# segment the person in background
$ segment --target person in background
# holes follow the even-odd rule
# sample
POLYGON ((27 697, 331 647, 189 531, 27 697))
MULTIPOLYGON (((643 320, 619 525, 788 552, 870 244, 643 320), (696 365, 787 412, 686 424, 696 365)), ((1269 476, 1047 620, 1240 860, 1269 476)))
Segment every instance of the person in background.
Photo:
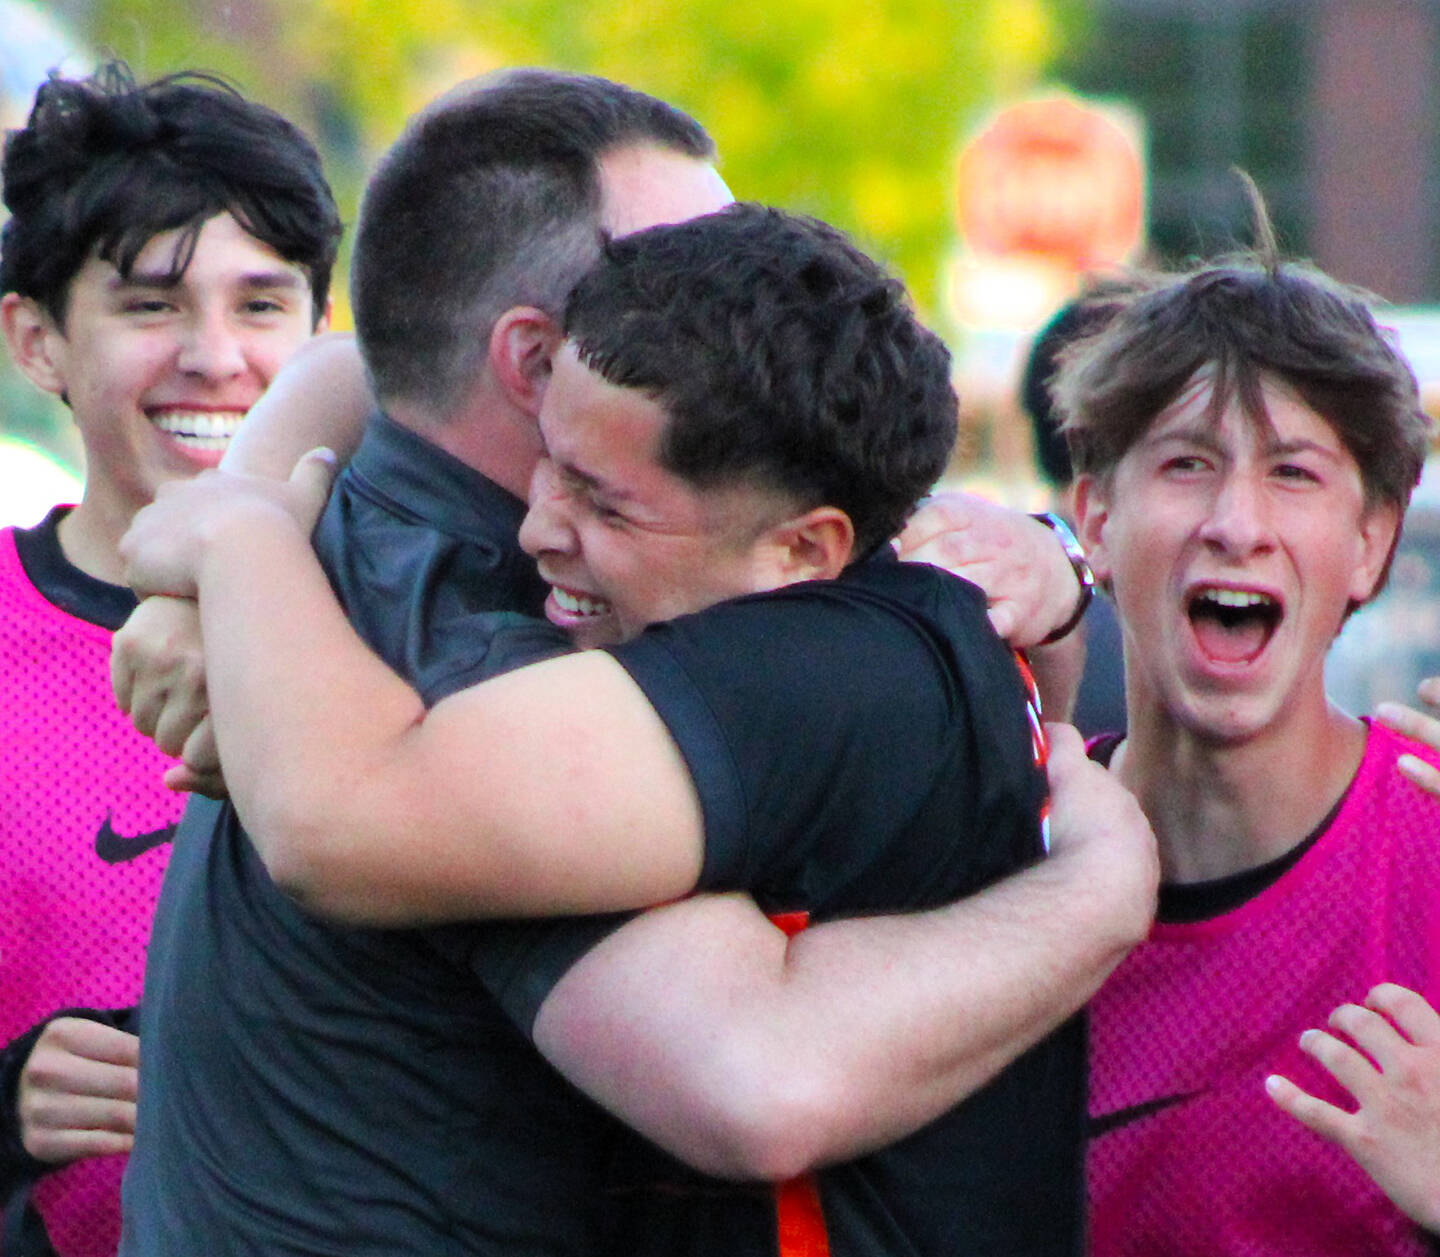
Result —
POLYGON ((125 1009, 138 999, 151 919, 183 799, 161 784, 168 761, 116 709, 108 682, 111 637, 136 603, 123 581, 116 543, 160 484, 215 466, 232 433, 280 365, 327 320, 329 279, 342 227, 315 148, 289 121, 209 77, 185 73, 138 85, 123 64, 111 61, 86 80, 53 77, 40 88, 27 124, 6 137, 2 177, 8 216, 0 242, 0 320, 12 358, 32 383, 68 404, 83 441, 87 471, 79 504, 57 507, 36 527, 0 531, 0 1039, 0 1250, 8 1256, 100 1257, 119 1244, 119 1182, 134 1123, 137 1045, 125 1009))
MULTIPOLYGON (((1022 406, 1031 421, 1036 465, 1053 496, 1053 508, 1072 529, 1074 522, 1073 497, 1074 469, 1050 392, 1060 353, 1073 341, 1098 330, 1137 281, 1098 281, 1060 309, 1037 334, 1023 368, 1019 397, 1022 406)), ((1125 719, 1124 676, 1121 635, 1113 604, 1107 596, 1093 599, 1067 649, 1074 653, 1080 679, 1068 717, 1086 738, 1124 728, 1125 719)))

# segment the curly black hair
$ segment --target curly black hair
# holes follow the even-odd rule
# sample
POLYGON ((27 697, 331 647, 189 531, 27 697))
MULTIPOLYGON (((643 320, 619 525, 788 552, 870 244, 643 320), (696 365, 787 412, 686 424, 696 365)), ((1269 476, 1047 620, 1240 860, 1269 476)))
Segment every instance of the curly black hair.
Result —
POLYGON ((583 362, 616 386, 645 390, 671 417, 659 449, 662 466, 702 487, 748 480, 788 495, 800 508, 832 504, 848 513, 856 529, 856 556, 864 556, 892 537, 943 470, 953 445, 958 415, 947 348, 917 320, 901 284, 836 230, 820 222, 754 205, 736 205, 714 214, 608 241, 600 265, 579 283, 567 306, 565 329, 583 362))

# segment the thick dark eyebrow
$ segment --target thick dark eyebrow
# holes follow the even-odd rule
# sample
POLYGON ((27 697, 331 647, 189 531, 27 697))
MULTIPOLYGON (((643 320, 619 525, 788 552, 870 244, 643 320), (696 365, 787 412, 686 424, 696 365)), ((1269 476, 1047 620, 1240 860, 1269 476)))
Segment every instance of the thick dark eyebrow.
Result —
POLYGON ((307 278, 290 270, 279 270, 253 273, 242 278, 242 286, 246 288, 301 290, 309 287, 309 282, 307 278))
MULTIPOLYGON (((167 271, 156 271, 152 272, 132 271, 128 277, 117 274, 107 279, 107 288, 114 292, 136 289, 167 291, 178 287, 183 283, 184 273, 176 276, 167 271)), ((308 285, 308 280, 290 270, 277 269, 272 271, 260 271, 244 275, 240 279, 240 287, 247 290, 298 290, 308 285)))

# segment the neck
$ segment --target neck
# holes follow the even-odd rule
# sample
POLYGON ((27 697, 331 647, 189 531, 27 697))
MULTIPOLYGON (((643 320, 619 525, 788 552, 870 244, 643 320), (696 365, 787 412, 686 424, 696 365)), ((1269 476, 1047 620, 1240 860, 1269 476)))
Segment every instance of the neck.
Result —
POLYGON ((533 469, 543 451, 535 418, 509 403, 482 383, 460 404, 443 414, 406 400, 387 400, 384 411, 395 421, 460 460, 517 497, 526 498, 533 469))
POLYGON ((59 522, 58 537, 62 553, 69 562, 88 575, 111 584, 124 585, 124 566, 119 554, 119 543, 139 508, 137 504, 126 504, 112 500, 88 482, 81 502, 59 522))
POLYGON ((1366 735, 1364 725, 1329 704, 1320 688, 1317 699, 1274 728, 1233 743, 1198 737, 1158 708, 1131 701, 1129 733, 1114 759, 1114 770, 1139 799, 1156 834, 1164 882, 1185 883, 1210 880, 1257 867, 1286 853, 1316 830, 1351 782, 1363 757, 1366 735))

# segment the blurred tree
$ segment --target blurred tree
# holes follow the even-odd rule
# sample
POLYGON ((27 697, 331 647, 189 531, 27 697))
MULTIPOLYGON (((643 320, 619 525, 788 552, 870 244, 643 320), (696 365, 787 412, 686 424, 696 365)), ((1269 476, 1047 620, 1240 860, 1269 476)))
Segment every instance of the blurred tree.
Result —
POLYGON ((848 229, 900 271, 924 308, 934 311, 941 255, 952 232, 953 163, 958 137, 994 99, 1034 84, 1084 0, 874 0, 856 7, 811 0, 769 6, 709 0, 306 0, 60 0, 91 45, 115 50, 148 76, 181 66, 212 67, 303 122, 319 137, 343 202, 352 206, 370 156, 390 141, 412 109, 460 78, 505 64, 541 63, 605 74, 672 100, 705 121, 720 145, 725 176, 738 195, 818 215, 848 229))

